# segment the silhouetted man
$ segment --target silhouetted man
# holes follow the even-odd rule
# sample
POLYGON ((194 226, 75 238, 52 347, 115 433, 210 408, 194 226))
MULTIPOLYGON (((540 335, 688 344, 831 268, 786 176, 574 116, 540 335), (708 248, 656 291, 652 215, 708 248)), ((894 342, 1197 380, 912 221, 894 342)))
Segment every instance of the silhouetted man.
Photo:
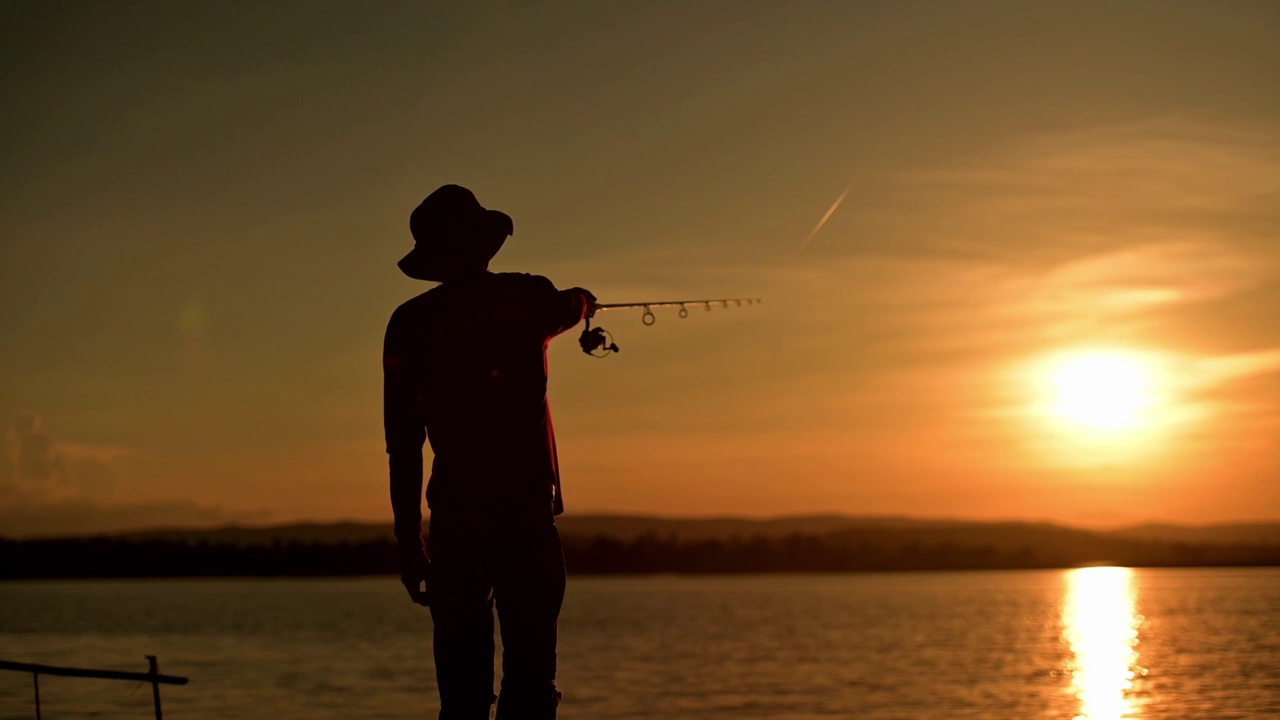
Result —
POLYGON ((560 695, 555 686, 557 625, 565 588, 564 559, 554 517, 563 511, 554 436, 547 402, 546 347, 551 339, 578 323, 590 312, 595 296, 579 288, 559 292, 544 276, 488 272, 488 263, 514 230, 510 216, 483 208, 469 190, 449 184, 431 193, 410 216, 415 248, 398 263, 405 275, 441 284, 403 304, 392 314, 384 344, 384 420, 390 467, 390 488, 404 584, 414 602, 430 607, 434 628, 434 655, 441 702, 440 720, 487 720, 494 700, 498 699, 498 720, 554 718, 560 695), (425 547, 420 533, 424 439, 429 439, 434 456, 426 497, 431 513, 425 547), (495 603, 504 647, 500 699, 493 696, 495 603))

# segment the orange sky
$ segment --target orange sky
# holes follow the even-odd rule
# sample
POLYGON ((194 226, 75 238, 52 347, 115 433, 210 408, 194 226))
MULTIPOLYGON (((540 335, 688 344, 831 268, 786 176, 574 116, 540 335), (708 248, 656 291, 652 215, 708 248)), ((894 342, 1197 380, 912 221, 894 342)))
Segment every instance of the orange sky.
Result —
POLYGON ((641 322, 637 313, 603 316, 624 352, 603 362, 580 355, 570 334, 553 345, 551 393, 569 510, 683 515, 829 513, 1044 519, 1101 526, 1153 519, 1192 522, 1280 518, 1280 50, 1280 12, 1272 2, 1168 3, 721 3, 563 4, 554 10, 476 3, 441 10, 418 4, 110 5, 9 3, 0 9, 4 193, 0 193, 0 533, 248 521, 389 520, 380 420, 380 341, 391 309, 426 286, 401 276, 393 264, 409 247, 407 212, 440 183, 460 182, 515 219, 516 233, 493 265, 592 289, 604 302, 727 295, 764 296, 766 305, 641 322), (1044 379, 1055 359, 1092 348, 1140 359, 1153 403, 1130 430, 1091 433, 1045 413, 1044 379), (810 240, 813 227, 846 191, 839 208, 810 240))

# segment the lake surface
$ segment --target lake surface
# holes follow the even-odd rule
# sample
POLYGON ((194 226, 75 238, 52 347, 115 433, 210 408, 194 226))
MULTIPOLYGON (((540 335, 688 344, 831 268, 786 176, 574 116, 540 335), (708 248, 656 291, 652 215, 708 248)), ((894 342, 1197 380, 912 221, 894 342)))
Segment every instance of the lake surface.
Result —
MULTIPOLYGON (((1280 718, 1280 569, 1139 570, 1091 568, 1067 571, 711 577, 571 578, 561 631, 561 718, 930 719, 1280 718)), ((408 602, 394 577, 350 580, 199 580, 0 583, 0 659, 145 671, 144 654, 158 654, 161 672, 191 677, 187 687, 161 686, 166 719, 216 718, 328 719, 433 717, 436 709, 428 613, 408 602)), ((150 687, 128 682, 41 677, 43 717, 151 718, 150 687)), ((0 718, 34 718, 31 675, 0 672, 0 718)))

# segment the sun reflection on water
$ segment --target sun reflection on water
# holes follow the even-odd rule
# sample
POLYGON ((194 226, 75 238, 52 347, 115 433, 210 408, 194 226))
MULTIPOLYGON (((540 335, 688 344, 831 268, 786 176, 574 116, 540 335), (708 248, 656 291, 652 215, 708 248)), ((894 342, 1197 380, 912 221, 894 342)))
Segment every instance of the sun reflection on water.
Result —
POLYGON ((1131 693, 1135 677, 1146 673, 1138 664, 1138 630, 1143 618, 1135 613, 1135 594, 1132 582, 1132 569, 1117 567, 1091 567, 1072 571, 1067 574, 1067 593, 1063 608, 1063 636, 1074 656, 1071 663, 1072 691, 1080 701, 1076 720, 1119 720, 1138 717, 1131 693))

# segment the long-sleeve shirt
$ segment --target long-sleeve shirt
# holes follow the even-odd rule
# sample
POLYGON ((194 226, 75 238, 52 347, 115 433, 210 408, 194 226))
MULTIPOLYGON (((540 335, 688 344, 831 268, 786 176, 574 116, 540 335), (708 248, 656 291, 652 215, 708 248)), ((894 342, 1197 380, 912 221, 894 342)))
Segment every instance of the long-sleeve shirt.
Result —
POLYGON ((384 422, 390 469, 390 489, 397 538, 403 543, 415 543, 420 534, 424 439, 429 439, 434 456, 426 496, 431 509, 501 506, 518 511, 563 513, 555 440, 547 399, 546 347, 551 339, 577 324, 590 311, 588 294, 578 289, 558 291, 546 277, 514 273, 484 274, 462 281, 445 283, 402 304, 391 316, 384 344, 384 422))

